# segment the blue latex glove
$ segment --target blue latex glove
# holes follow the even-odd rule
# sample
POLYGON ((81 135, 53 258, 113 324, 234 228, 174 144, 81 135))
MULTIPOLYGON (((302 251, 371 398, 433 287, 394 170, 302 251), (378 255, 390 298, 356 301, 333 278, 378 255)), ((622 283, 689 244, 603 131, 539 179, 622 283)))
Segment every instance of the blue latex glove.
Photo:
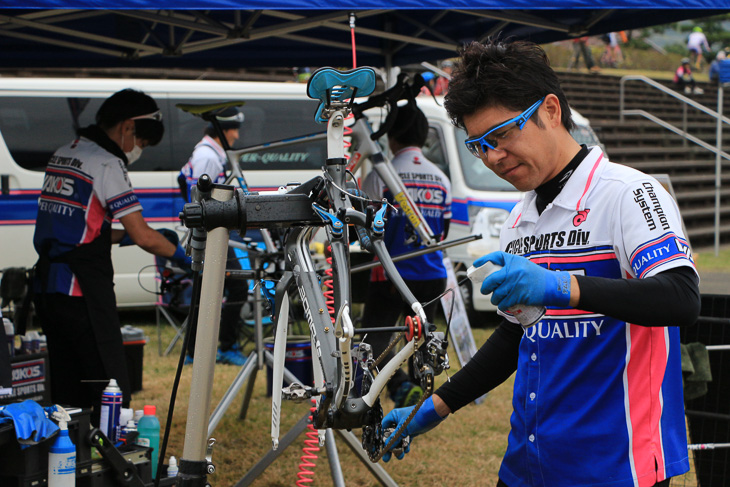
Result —
POLYGON ((163 235, 166 239, 172 243, 172 244, 177 246, 179 243, 179 236, 176 231, 166 228, 161 228, 163 229, 159 229, 156 231, 163 235))
POLYGON ((22 402, 10 404, 5 406, 0 409, 0 423, 11 421, 14 423, 17 439, 23 449, 38 443, 55 434, 59 429, 55 423, 46 417, 44 410, 39 404, 31 400, 26 400, 22 402))
POLYGON ((185 254, 185 250, 182 246, 178 244, 175 252, 173 256, 169 257, 169 260, 178 267, 186 271, 190 271, 191 267, 192 259, 185 254))
POLYGON ((474 266, 478 267, 488 261, 503 267, 485 278, 481 287, 482 295, 492 293, 491 302, 503 311, 515 305, 551 306, 564 307, 569 307, 571 282, 571 277, 569 273, 564 271, 550 271, 521 256, 498 251, 481 257, 474 262, 474 266))
MULTIPOLYGON (((430 396, 425 401, 412 420, 401 434, 401 439, 410 435, 411 439, 432 429, 445 419, 438 415, 434 406, 432 396, 430 396)), ((382 425, 383 429, 393 427, 397 430, 402 423, 408 418, 415 406, 391 410, 382 421, 382 425)), ((389 462, 393 453, 389 451, 382 456, 383 462, 389 462)), ((399 460, 403 458, 405 454, 410 451, 410 443, 405 449, 403 453, 396 456, 399 460)), ((386 446, 393 435, 390 435, 385 442, 386 446)))

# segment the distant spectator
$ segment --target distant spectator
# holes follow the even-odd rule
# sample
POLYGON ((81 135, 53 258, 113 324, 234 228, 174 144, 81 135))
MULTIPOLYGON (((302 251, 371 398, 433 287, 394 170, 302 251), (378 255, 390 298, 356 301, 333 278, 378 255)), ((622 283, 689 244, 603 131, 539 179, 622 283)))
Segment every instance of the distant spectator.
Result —
POLYGON ((448 88, 449 80, 451 73, 453 69, 453 62, 448 60, 442 62, 441 69, 449 75, 448 77, 444 76, 440 76, 436 79, 434 89, 434 95, 440 96, 444 96, 448 92, 448 88))
POLYGON ((573 52, 568 67, 569 70, 574 69, 578 69, 580 62, 580 57, 583 57, 587 70, 593 72, 601 71, 599 67, 595 65, 590 48, 588 45, 588 36, 572 39, 573 47, 573 52))
POLYGON ((719 85, 720 67, 720 62, 726 60, 727 55, 725 50, 720 50, 717 54, 715 60, 711 63, 709 71, 709 77, 711 84, 715 85, 719 85))
POLYGON ((600 59, 600 64, 604 67, 616 68, 618 66, 623 62, 623 54, 619 45, 619 35, 615 32, 611 32, 601 36, 602 41, 605 43, 605 49, 600 59))
POLYGON ((703 52, 710 52, 710 47, 708 41, 701 27, 695 26, 692 33, 688 37, 687 47, 689 52, 689 56, 696 69, 700 71, 703 56, 702 55, 703 52))
POLYGON ((680 65, 675 72, 673 81, 677 88, 677 91, 684 91, 685 94, 702 94, 703 90, 697 86, 691 70, 689 58, 683 58, 680 65))

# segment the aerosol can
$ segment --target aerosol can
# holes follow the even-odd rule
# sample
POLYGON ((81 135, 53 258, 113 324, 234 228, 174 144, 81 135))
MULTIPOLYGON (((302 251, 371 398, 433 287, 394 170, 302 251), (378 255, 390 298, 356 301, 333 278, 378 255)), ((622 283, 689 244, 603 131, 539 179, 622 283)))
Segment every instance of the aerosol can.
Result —
MULTIPOLYGON (((523 328, 528 328, 539 322, 543 317, 546 311, 545 306, 535 306, 518 304, 508 308, 508 311, 519 321, 523 328)), ((492 273, 497 271, 503 267, 487 262, 479 267, 471 266, 467 271, 467 277, 475 284, 480 286, 486 277, 492 273)))
POLYGON ((100 418, 100 430, 112 441, 116 441, 116 431, 119 423, 119 419, 123 400, 123 394, 115 379, 112 378, 102 394, 100 418))

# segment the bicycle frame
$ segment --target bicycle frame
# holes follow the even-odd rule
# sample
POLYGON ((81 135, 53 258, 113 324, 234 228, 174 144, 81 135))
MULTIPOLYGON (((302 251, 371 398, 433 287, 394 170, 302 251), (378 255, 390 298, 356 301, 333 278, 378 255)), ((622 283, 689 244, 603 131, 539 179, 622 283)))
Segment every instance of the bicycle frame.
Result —
MULTIPOLYGON (((383 417, 378 397, 394 373, 414 354, 418 354, 419 376, 432 385, 432 377, 449 367, 444 335, 427 322, 424 310, 398 273, 383 242, 385 202, 378 212, 360 211, 353 206, 351 193, 345 189, 347 174, 343 140, 344 121, 352 101, 332 99, 330 92, 322 98, 327 124, 328 156, 322 175, 288 191, 284 187, 274 193, 246 193, 241 189, 226 185, 212 185, 209 179, 200 178, 199 187, 204 185, 199 202, 185 205, 181 218, 187 227, 207 231, 211 235, 220 228, 237 229, 244 235, 247 229, 288 229, 289 234, 284 243, 285 272, 276 287, 274 312, 277 324, 274 348, 273 389, 282 388, 291 285, 296 285, 310 330, 313 355, 314 388, 293 383, 280 394, 272 394, 272 446, 278 448, 279 422, 282 396, 292 399, 318 398, 314 423, 323 442, 326 428, 347 429, 359 427, 369 431, 368 442, 371 460, 378 460, 383 439, 380 423, 383 417), (358 348, 358 363, 364 370, 364 395, 355 392, 352 350, 355 331, 350 315, 349 225, 354 225, 363 244, 378 256, 389 278, 424 326, 413 329, 405 346, 374 375, 367 367, 373 363, 368 344, 358 348), (320 281, 320 276, 309 252, 309 243, 315 229, 325 227, 332 254, 334 293, 334 321, 328 312, 320 281), (215 199, 209 195, 224 194, 215 199)), ((205 263, 215 265, 203 274, 203 289, 213 281, 222 282, 222 271, 214 263, 225 259, 225 251, 209 244, 206 248, 205 263)), ((204 298, 220 301, 221 290, 214 288, 213 294, 201 294, 201 322, 204 298)), ((345 86, 350 79, 346 73, 341 81, 345 86)))

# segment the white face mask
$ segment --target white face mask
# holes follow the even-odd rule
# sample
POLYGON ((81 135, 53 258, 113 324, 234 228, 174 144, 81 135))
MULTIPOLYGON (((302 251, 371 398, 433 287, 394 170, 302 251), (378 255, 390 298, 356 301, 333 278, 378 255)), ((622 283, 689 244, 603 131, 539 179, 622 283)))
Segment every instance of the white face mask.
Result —
POLYGON ((124 152, 127 158, 128 165, 130 165, 136 161, 140 158, 143 151, 143 149, 136 144, 136 135, 134 138, 134 145, 132 151, 128 152, 124 152))

